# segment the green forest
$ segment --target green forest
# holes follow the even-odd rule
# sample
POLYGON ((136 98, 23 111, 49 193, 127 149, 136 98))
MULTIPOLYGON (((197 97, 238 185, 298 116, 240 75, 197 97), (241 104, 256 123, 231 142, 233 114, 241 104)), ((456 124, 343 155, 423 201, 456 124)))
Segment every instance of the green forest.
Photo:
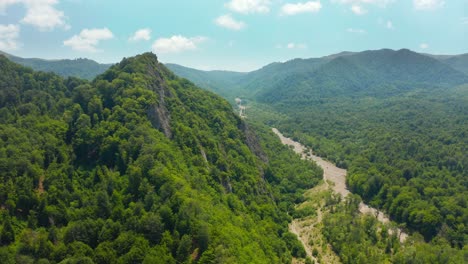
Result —
POLYGON ((70 77, 65 79, 51 73, 37 72, 13 63, 0 55, 0 207, 0 259, 5 263, 290 263, 293 257, 305 257, 305 252, 295 235, 288 232, 288 224, 294 211, 294 203, 301 201, 303 191, 317 184, 323 172, 310 162, 301 160, 266 127, 258 124, 247 124, 236 116, 228 102, 213 94, 195 87, 191 82, 177 77, 158 62, 155 54, 145 54, 125 59, 91 81, 70 77))
POLYGON ((351 191, 360 195, 365 201, 378 208, 382 208, 397 222, 404 223, 409 230, 417 231, 428 241, 438 236, 445 237, 455 248, 463 248, 466 243, 468 232, 465 225, 468 221, 467 199, 468 193, 466 187, 468 160, 466 154, 468 123, 466 122, 468 97, 468 87, 464 86, 453 90, 453 95, 442 97, 446 90, 439 90, 428 93, 420 91, 390 99, 367 98, 348 102, 344 100, 331 100, 315 106, 304 106, 301 111, 288 109, 293 117, 278 125, 312 148, 316 153, 333 161, 339 166, 348 169, 347 183, 351 191))
POLYGON ((371 225, 380 230, 378 223, 369 223, 370 218, 351 214, 352 210, 347 210, 341 205, 328 216, 324 235, 345 263, 358 263, 358 253, 363 263, 459 263, 468 260, 468 191, 467 186, 468 174, 468 138, 466 134, 468 130, 468 78, 464 73, 464 55, 447 58, 420 54, 405 49, 396 51, 386 49, 354 53, 342 53, 327 57, 306 60, 298 59, 282 63, 273 63, 239 78, 235 84, 228 80, 221 94, 228 96, 236 91, 248 104, 247 116, 253 122, 259 122, 277 128, 289 137, 309 147, 318 155, 348 170, 347 187, 366 203, 387 213, 398 226, 410 234, 413 242, 406 243, 405 250, 392 249, 386 244, 395 244, 386 237, 368 238, 355 234, 365 232, 371 225), (373 255, 377 258, 370 260, 365 258, 373 255))

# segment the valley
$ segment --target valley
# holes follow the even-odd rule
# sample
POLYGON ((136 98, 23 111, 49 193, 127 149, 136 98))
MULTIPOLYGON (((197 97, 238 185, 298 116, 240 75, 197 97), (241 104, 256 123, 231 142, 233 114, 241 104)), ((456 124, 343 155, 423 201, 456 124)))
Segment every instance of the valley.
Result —
MULTIPOLYGON (((233 96, 249 99, 249 123, 259 122, 278 129, 293 142, 283 138, 302 157, 311 148, 314 152, 310 158, 324 168, 324 176, 333 183, 334 192, 345 198, 342 204, 331 194, 319 194, 326 186, 318 188, 315 195, 309 190, 307 196, 316 202, 296 201, 298 211, 290 227, 299 237, 309 257, 315 260, 308 243, 312 236, 322 241, 320 255, 333 255, 325 252, 328 244, 344 263, 368 263, 360 252, 374 252, 368 256, 370 263, 390 262, 401 263, 418 258, 431 259, 437 263, 441 254, 453 263, 458 263, 465 251, 465 240, 468 234, 463 224, 467 215, 465 197, 468 190, 462 185, 466 181, 468 162, 466 154, 467 138, 463 131, 467 131, 468 76, 463 74, 465 55, 452 56, 450 61, 457 61, 456 67, 448 63, 445 57, 430 56, 406 50, 392 50, 385 49, 353 53, 340 53, 332 56, 270 64, 258 70, 236 77, 227 73, 229 81, 213 90, 232 102, 233 96), (417 255, 404 255, 416 248, 417 255), (317 216, 322 216, 323 229, 317 216)), ((194 83, 209 82, 211 72, 194 71, 204 79, 193 78, 194 83)))
POLYGON ((154 261, 156 255, 163 256, 166 263, 324 263, 405 263, 424 258, 423 263, 460 263, 466 253, 464 224, 467 213, 465 180, 467 161, 466 156, 467 76, 458 69, 464 69, 463 56, 450 58, 456 61, 457 70, 441 58, 423 55, 406 50, 380 50, 357 53, 342 53, 321 58, 276 63, 250 73, 215 71, 201 71, 169 64, 177 72, 193 81, 177 77, 150 53, 122 60, 91 81, 34 71, 9 62, 6 58, 0 57, 4 85, 1 91, 0 164, 4 168, 0 188, 3 227, 0 236, 0 254, 11 263, 16 259, 107 262, 119 259, 125 263, 154 261), (194 83, 225 97, 226 101, 215 94, 196 87, 194 83), (48 244, 46 254, 37 250, 41 244, 48 244), (114 227, 112 235, 100 237, 109 228, 114 227), (42 136, 48 137, 48 142, 31 141, 42 136), (124 240, 132 241, 128 247, 121 247, 124 240), (150 250, 149 254, 135 254, 143 250, 150 250))
POLYGON ((162 1, 0 0, 0 264, 455 264, 468 263, 468 35, 468 0, 449 1, 441 0, 246 0, 162 1))
MULTIPOLYGON (((313 150, 306 147, 300 143, 286 137, 276 128, 272 128, 272 130, 280 139, 284 145, 291 146, 296 153, 301 156, 302 159, 309 160, 316 163, 323 171, 323 184, 325 189, 329 189, 343 198, 346 198, 350 193, 346 186, 346 180, 347 170, 339 168, 334 164, 320 157, 313 154, 313 150)), ((382 212, 369 206, 362 201, 359 205, 359 212, 362 214, 369 214, 375 217, 383 224, 388 224, 391 220, 382 212)), ((405 242, 408 236, 405 232, 400 229, 396 229, 396 233, 401 243, 405 242)), ((302 232, 296 227, 294 230, 298 236, 302 232)), ((319 212, 317 222, 320 223, 321 219, 320 213, 319 212)), ((389 235, 392 235, 393 230, 389 230, 389 235)), ((316 204, 315 207, 320 207, 320 204, 316 204)), ((307 248, 307 243, 303 245, 307 248)))

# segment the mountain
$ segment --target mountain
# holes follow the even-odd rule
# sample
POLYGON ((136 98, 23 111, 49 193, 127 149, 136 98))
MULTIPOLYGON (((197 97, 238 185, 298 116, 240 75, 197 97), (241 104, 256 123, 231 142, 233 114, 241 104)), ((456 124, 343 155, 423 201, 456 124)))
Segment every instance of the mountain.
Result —
POLYGON ((68 59, 58 60, 48 60, 33 58, 23 58, 11 55, 0 51, 0 54, 2 54, 14 62, 24 66, 29 67, 37 71, 53 72, 63 77, 76 77, 91 80, 99 74, 100 74, 107 70, 112 64, 100 64, 90 59, 82 58, 72 60, 68 59))
POLYGON ((176 74, 192 81, 198 86, 219 94, 225 93, 225 98, 232 98, 236 97, 235 93, 237 92, 236 90, 237 80, 242 77, 246 75, 246 73, 227 71, 205 71, 193 69, 179 65, 175 64, 168 64, 170 63, 164 65, 176 74))
POLYGON ((34 71, 11 62, 0 55, 0 255, 3 263, 254 263, 291 263, 292 257, 305 257, 305 252, 295 235, 288 232, 289 215, 294 213, 294 203, 301 200, 304 190, 315 185, 321 177, 321 170, 310 163, 301 160, 278 140, 268 129, 256 128, 257 134, 233 112, 229 103, 212 93, 198 88, 192 83, 175 75, 159 62, 154 54, 147 53, 120 61, 91 82, 74 78, 64 79, 54 74, 34 71))
POLYGON ((272 63, 258 70, 243 74, 238 74, 218 72, 205 72, 180 66, 176 70, 179 75, 192 81, 231 100, 235 97, 255 98, 259 101, 272 102, 280 100, 293 101, 297 100, 301 101, 338 96, 363 96, 367 95, 380 96, 402 92, 402 90, 425 87, 447 87, 467 82, 468 75, 464 74, 465 56, 461 55, 439 58, 414 52, 406 49, 398 50, 383 49, 374 51, 354 52, 343 52, 319 58, 303 59, 296 59, 281 63, 272 63))
POLYGON ((395 242, 381 244, 377 235, 365 240, 364 235, 371 229, 373 219, 358 220, 353 210, 338 210, 324 217, 324 234, 344 263, 409 263, 417 260, 423 263, 459 263, 465 254, 468 231, 465 224, 468 214, 466 199, 468 192, 465 182, 468 177, 467 134, 468 76, 462 72, 465 55, 445 56, 432 56, 416 53, 407 49, 397 50, 381 49, 306 60, 298 59, 283 63, 274 63, 237 79, 236 90, 250 100, 249 119, 262 122, 279 129, 289 136, 309 147, 318 155, 348 170, 346 181, 348 189, 359 196, 355 205, 359 205, 359 198, 386 213, 417 240, 424 243, 419 246, 405 245, 403 251, 395 253, 389 246, 395 242), (386 253, 365 255, 361 252, 373 252, 377 249, 386 253), (407 255, 405 249, 414 252, 418 257, 407 255), (365 222, 362 228, 356 228, 359 221, 365 222), (442 260, 439 254, 451 251, 442 260), (370 259, 369 255, 379 255, 380 259, 370 259), (341 224, 346 222, 352 224, 353 228, 341 224))
POLYGON ((444 58, 438 59, 441 61, 446 64, 451 66, 451 67, 460 71, 468 75, 468 53, 465 54, 453 56, 450 56, 446 58, 444 58))
POLYGON ((344 96, 358 97, 363 96, 388 96, 389 94, 400 93, 411 89, 427 87, 449 87, 468 82, 468 76, 435 59, 407 50, 378 50, 376 51, 367 51, 344 56, 340 56, 321 64, 317 68, 304 72, 297 72, 278 82, 267 82, 256 95, 257 100, 267 102, 285 101, 289 102, 298 101, 305 102, 319 99, 344 96))

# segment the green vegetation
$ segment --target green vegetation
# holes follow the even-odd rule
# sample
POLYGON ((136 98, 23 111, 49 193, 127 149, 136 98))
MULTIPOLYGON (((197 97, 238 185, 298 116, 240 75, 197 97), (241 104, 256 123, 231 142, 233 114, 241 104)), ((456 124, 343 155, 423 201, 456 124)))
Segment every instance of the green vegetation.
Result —
POLYGON ((466 154, 467 138, 464 134, 468 129, 466 118, 468 113, 464 107, 468 102, 468 87, 461 87, 458 91, 451 89, 452 95, 444 95, 448 90, 433 91, 429 93, 419 92, 386 99, 367 98, 350 102, 343 100, 337 100, 314 106, 304 106, 291 120, 280 123, 280 127, 291 132, 296 129, 294 136, 313 148, 318 154, 348 169, 348 185, 352 192, 359 194, 367 202, 376 207, 384 209, 396 222, 405 223, 410 230, 418 231, 428 241, 439 235, 447 239, 454 247, 461 248, 465 245, 468 233, 465 225, 468 215, 466 200, 468 193, 465 185, 468 160, 466 154))
POLYGON ((91 82, 73 78, 63 79, 53 74, 33 71, 12 63, 0 55, 0 192, 0 258, 6 263, 290 263, 292 256, 303 257, 304 253, 300 243, 287 229, 293 202, 300 199, 301 190, 311 187, 319 180, 321 171, 309 163, 302 161, 287 148, 266 128, 259 126, 259 137, 234 114, 230 105, 215 95, 201 90, 186 80, 178 78, 157 61, 153 54, 148 53, 133 58, 125 59, 91 82))
MULTIPOLYGON (((468 76, 464 74, 466 67, 466 55, 446 57, 417 54, 408 50, 380 50, 355 53, 344 53, 318 59, 297 60, 269 65, 238 80, 238 92, 252 101, 248 117, 276 127, 284 133, 310 147, 319 155, 348 170, 348 187, 373 207, 379 208, 387 213, 407 231, 423 237, 427 244, 421 242, 413 248, 419 257, 419 250, 438 252, 439 245, 448 243, 455 251, 466 252, 468 237, 468 192, 467 185, 468 173, 467 138, 468 124, 468 76)), ((352 251, 339 251, 343 259, 356 257, 352 251)), ((329 235, 332 245, 341 236, 329 235)), ((357 247, 367 245, 363 239, 358 242, 357 247)))
POLYGON ((323 221, 324 225, 323 233, 334 249, 339 255, 343 264, 392 263, 398 264, 409 263, 446 263, 457 264, 466 262, 466 252, 452 248, 448 242, 442 238, 438 238, 431 244, 426 244, 421 236, 411 236, 404 244, 400 244, 396 227, 383 224, 377 221, 374 216, 357 214, 357 209, 360 201, 360 197, 356 195, 351 195, 343 202, 338 204, 336 200, 331 199, 327 206, 328 213, 324 217, 323 221))
POLYGON ((101 64, 89 59, 81 58, 78 59, 48 60, 32 58, 22 58, 11 55, 0 51, 0 54, 5 56, 14 62, 24 66, 32 68, 36 71, 51 72, 55 73, 63 77, 75 77, 90 80, 94 79, 97 75, 101 74, 107 70, 112 64, 101 64))
MULTIPOLYGON (((468 162, 466 154, 468 123, 466 122, 468 99, 468 86, 452 86, 443 81, 427 85, 422 82, 416 84, 412 82, 391 86, 354 90, 347 83, 344 78, 343 85, 331 82, 329 86, 319 86, 321 90, 314 90, 316 86, 301 85, 296 95, 294 87, 282 88, 291 92, 285 97, 273 93, 277 98, 269 104, 270 109, 280 112, 283 116, 281 120, 277 120, 270 115, 261 117, 264 121, 273 125, 313 149, 317 154, 334 162, 339 166, 348 169, 347 183, 352 192, 360 195, 367 203, 388 213, 390 217, 411 232, 418 232, 428 244, 421 244, 413 249, 437 252, 441 240, 460 252, 465 252, 468 238, 468 208, 465 197, 468 197, 466 185, 468 162), (302 93, 301 86, 323 95, 322 97, 307 99, 302 93), (331 91, 338 92, 337 96, 326 95, 331 91)), ((341 251, 337 249, 343 259, 358 257, 352 254, 361 250, 341 251)), ((457 263, 449 257, 457 255, 452 253, 445 255, 450 259, 439 263, 457 263)), ((335 243, 338 236, 330 235, 330 243, 335 243)), ((365 246, 365 241, 360 239, 359 246, 365 246)), ((427 69, 435 71, 443 65, 427 69)), ((355 74, 351 74, 349 78, 354 78, 355 74)), ((381 254, 376 250, 376 256, 381 254)))

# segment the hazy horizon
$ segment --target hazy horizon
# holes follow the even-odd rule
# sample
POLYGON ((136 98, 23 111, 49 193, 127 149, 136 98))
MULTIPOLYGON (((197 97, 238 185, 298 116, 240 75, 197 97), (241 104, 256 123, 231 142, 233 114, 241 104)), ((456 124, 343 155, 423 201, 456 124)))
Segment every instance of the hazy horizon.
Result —
POLYGON ((396 50, 406 48, 420 53, 441 54, 461 54, 467 52, 468 30, 467 1, 417 0, 408 1, 386 0, 316 0, 308 1, 270 0, 178 1, 138 1, 138 5, 130 2, 70 0, 10 0, 0 2, 0 50, 22 57, 52 59, 87 57, 101 63, 114 63, 122 58, 149 51, 156 53, 162 62, 173 63, 204 70, 215 70, 252 71, 270 63, 286 61, 296 58, 315 58, 337 53, 345 50, 354 52, 387 48, 396 50))

